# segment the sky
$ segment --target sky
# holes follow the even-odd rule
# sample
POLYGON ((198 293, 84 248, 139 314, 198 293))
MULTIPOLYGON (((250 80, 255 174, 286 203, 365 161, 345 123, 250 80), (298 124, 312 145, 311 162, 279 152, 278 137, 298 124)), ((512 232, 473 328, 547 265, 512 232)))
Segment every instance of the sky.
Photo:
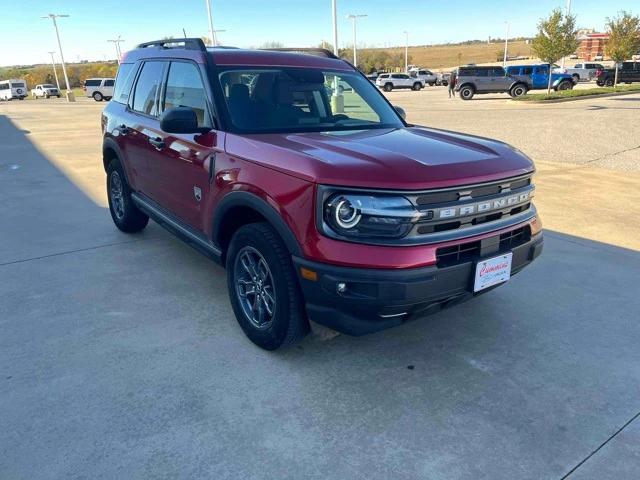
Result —
MULTIPOLYGON (((116 59, 115 46, 106 40, 122 36, 122 50, 131 49, 138 43, 170 36, 181 37, 183 27, 188 36, 208 36, 208 24, 205 0, 17 0, 0 0, 0 66, 49 62, 48 51, 58 51, 52 21, 39 18, 50 13, 71 15, 58 20, 65 61, 116 59), (13 10, 16 15, 6 14, 5 8, 13 10)), ((349 13, 369 15, 358 21, 358 46, 391 46, 404 45, 404 30, 409 31, 409 45, 455 42, 473 39, 504 38, 506 20, 510 25, 510 37, 534 36, 537 21, 555 8, 565 6, 565 0, 540 0, 521 2, 510 0, 458 0, 454 1, 414 0, 338 0, 339 47, 352 46, 352 26, 346 17, 349 13)), ((316 46, 323 40, 332 41, 331 0, 211 0, 215 29, 227 30, 217 35, 223 44, 241 47, 258 46, 269 41, 276 41, 288 46, 316 46)), ((625 9, 640 15, 640 0, 572 0, 572 12, 577 15, 579 27, 603 29, 605 18, 625 9)))

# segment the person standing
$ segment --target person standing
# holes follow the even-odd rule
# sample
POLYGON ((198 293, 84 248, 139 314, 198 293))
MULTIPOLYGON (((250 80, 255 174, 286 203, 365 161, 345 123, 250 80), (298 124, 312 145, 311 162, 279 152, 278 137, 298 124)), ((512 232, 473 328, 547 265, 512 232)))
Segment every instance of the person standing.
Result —
POLYGON ((449 98, 455 98, 455 84, 457 79, 456 72, 455 70, 450 73, 450 75, 448 83, 448 90, 449 98))

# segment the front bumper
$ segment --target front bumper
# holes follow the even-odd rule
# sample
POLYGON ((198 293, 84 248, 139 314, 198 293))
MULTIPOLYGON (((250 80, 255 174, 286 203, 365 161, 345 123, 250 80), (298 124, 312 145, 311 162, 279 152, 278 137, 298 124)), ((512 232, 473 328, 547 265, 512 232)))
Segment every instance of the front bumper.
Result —
MULTIPOLYGON (((391 270, 339 267, 294 257, 293 261, 300 280, 309 318, 315 322, 346 334, 358 336, 392 327, 472 298, 491 289, 473 293, 473 277, 478 259, 446 267, 429 266, 420 268, 391 270), (309 275, 303 276, 301 268, 316 273, 315 280, 309 279, 309 275), (341 283, 346 284, 346 290, 340 293, 337 286, 341 283)), ((543 250, 543 235, 539 233, 526 242, 510 250, 513 254, 511 275, 515 274, 534 260, 543 250)), ((504 252, 495 250, 482 258, 492 257, 504 252)))

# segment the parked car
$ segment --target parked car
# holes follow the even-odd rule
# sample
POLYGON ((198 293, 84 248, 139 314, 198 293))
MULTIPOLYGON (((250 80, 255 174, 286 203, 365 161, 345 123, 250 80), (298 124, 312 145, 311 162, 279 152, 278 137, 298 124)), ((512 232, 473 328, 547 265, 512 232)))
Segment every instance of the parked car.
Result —
POLYGON ((573 77, 575 84, 579 81, 589 81, 594 79, 598 70, 605 69, 602 65, 598 63, 579 63, 571 67, 562 69, 561 67, 557 67, 552 70, 556 73, 563 73, 571 75, 573 77))
POLYGON ((86 97, 92 98, 98 102, 111 99, 113 95, 114 85, 115 80, 112 78, 92 78, 86 80, 83 87, 86 97))
POLYGON ((60 99, 61 93, 57 87, 51 84, 38 84, 31 90, 31 94, 34 99, 43 98, 49 98, 54 96, 60 99))
POLYGON ((414 69, 409 71, 409 75, 413 78, 417 78, 422 81, 424 85, 434 86, 437 80, 437 76, 429 70, 425 69, 414 69))
MULTIPOLYGON (((619 64, 618 73, 618 83, 627 83, 640 82, 640 62, 632 61, 624 62, 619 64)), ((599 70, 596 77, 596 83, 600 86, 613 86, 615 81, 615 68, 599 70)))
POLYGON ((436 85, 441 86, 448 86, 450 79, 451 75, 452 74, 448 72, 446 73, 441 73, 441 72, 437 74, 437 76, 436 85))
POLYGON ((460 98, 464 100, 470 100, 477 94, 500 93, 507 93, 515 98, 526 94, 529 88, 527 82, 509 75, 502 67, 489 66, 458 67, 455 89, 459 94, 460 98))
MULTIPOLYGON (((226 268, 231 306, 243 331, 257 345, 270 351, 301 339, 309 329, 308 319, 348 334, 360 335, 388 328, 474 297, 506 282, 542 253, 541 224, 532 201, 534 164, 524 154, 500 141, 408 124, 380 92, 348 63, 327 52, 325 57, 278 51, 226 49, 207 49, 200 38, 147 42, 122 57, 113 97, 102 113, 103 158, 110 214, 117 228, 130 234, 144 229, 151 217, 226 268), (324 86, 336 77, 353 87, 353 106, 343 108, 328 97, 324 86)), ((121 298, 112 298, 120 310, 128 308, 121 298)))
POLYGON ((411 77, 410 75, 401 73, 384 73, 379 75, 376 81, 376 86, 383 89, 384 91, 389 92, 395 89, 404 89, 421 90, 425 85, 423 81, 417 78, 411 77))
MULTIPOLYGON (((526 82, 529 90, 547 89, 549 80, 549 64, 539 64, 537 65, 520 65, 508 66, 506 69, 507 73, 513 77, 526 82)), ((574 81, 572 76, 568 74, 558 73, 551 73, 552 88, 557 91, 573 89, 574 85, 574 81)))
POLYGON ((27 97, 27 91, 26 82, 21 79, 10 79, 6 80, 0 81, 0 100, 9 101, 15 99, 22 100, 27 97))

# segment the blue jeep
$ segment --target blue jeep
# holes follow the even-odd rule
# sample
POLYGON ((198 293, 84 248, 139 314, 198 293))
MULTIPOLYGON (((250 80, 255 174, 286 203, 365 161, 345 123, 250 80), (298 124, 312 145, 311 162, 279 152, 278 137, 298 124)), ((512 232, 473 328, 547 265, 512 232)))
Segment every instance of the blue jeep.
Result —
MULTIPOLYGON (((530 90, 547 89, 549 78, 549 64, 535 64, 533 65, 521 65, 509 66, 505 69, 510 75, 526 82, 530 90)), ((552 73, 552 88, 557 91, 573 89, 574 85, 574 81, 571 75, 562 73, 552 73)))

